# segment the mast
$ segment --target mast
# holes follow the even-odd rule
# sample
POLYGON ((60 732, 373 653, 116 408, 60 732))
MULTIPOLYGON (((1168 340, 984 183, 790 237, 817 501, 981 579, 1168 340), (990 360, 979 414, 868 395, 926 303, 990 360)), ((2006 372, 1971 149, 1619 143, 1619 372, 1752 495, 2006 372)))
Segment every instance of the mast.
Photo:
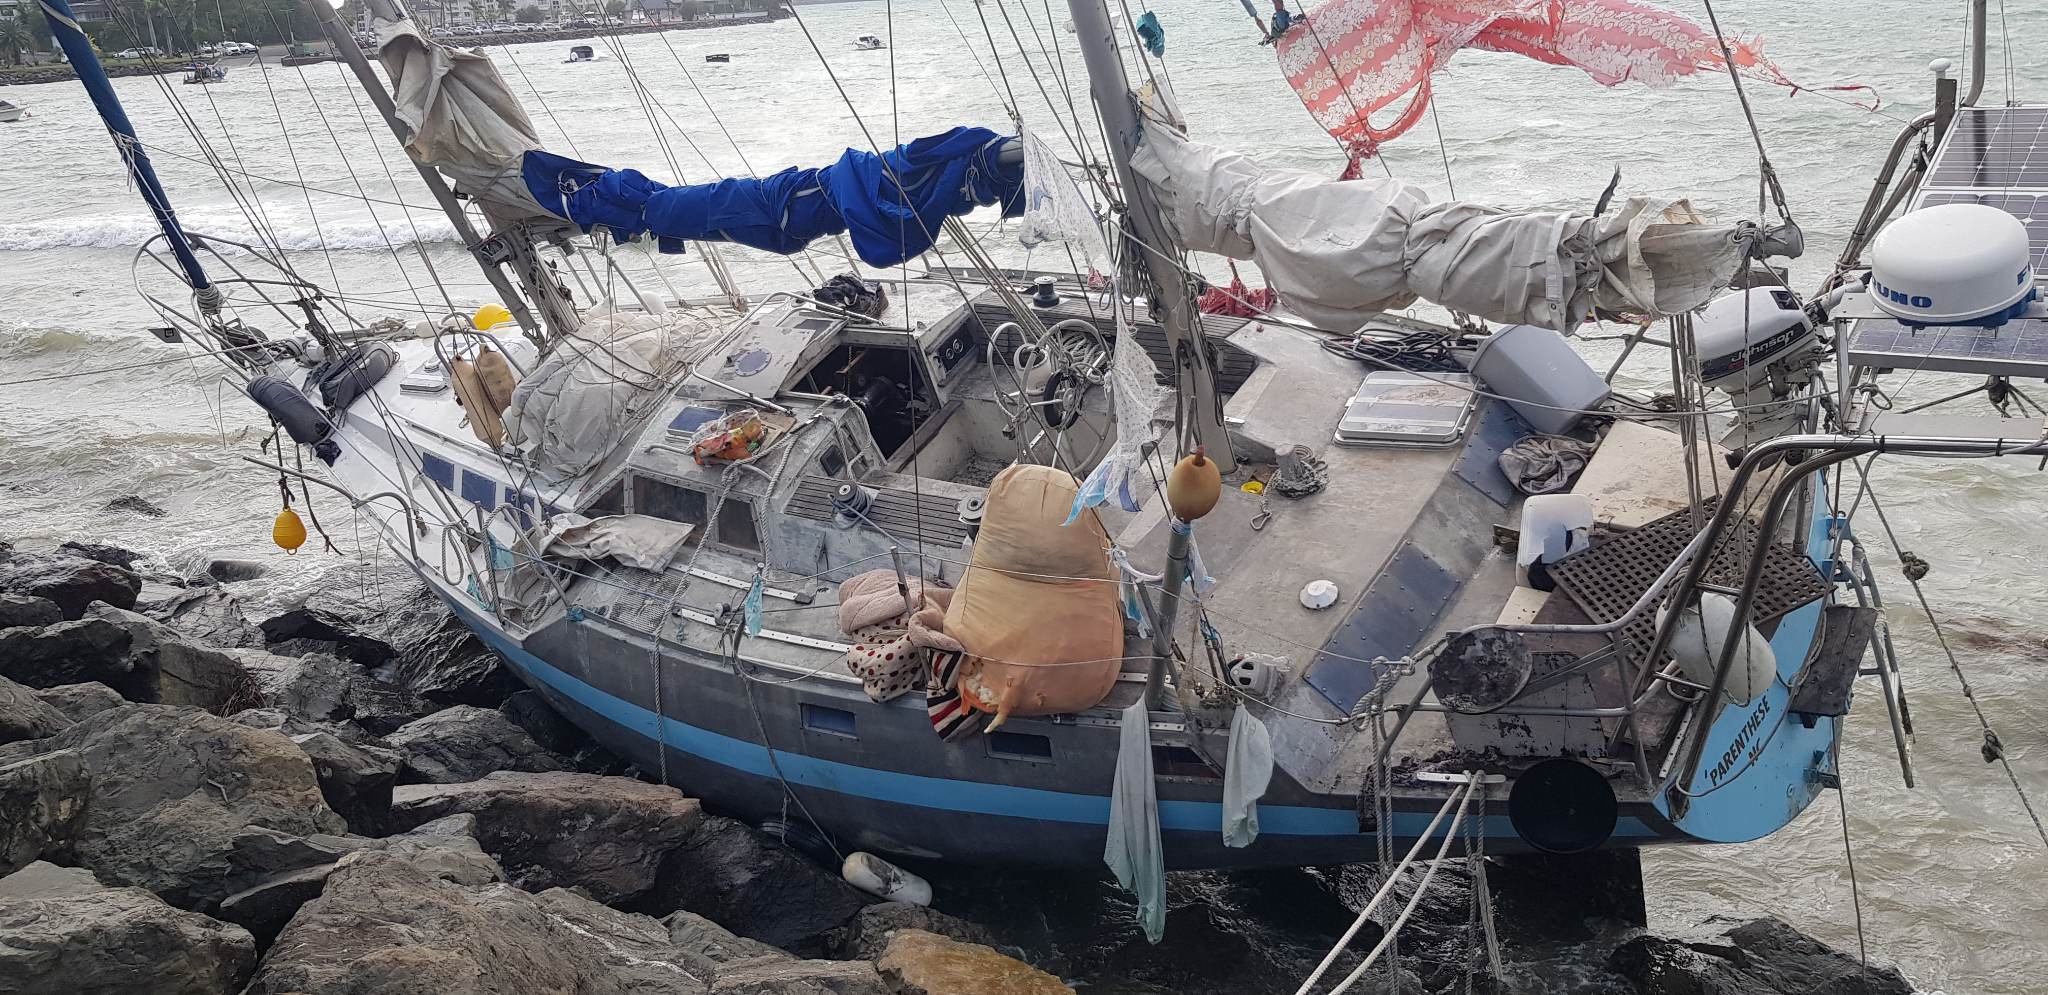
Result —
MULTIPOLYGON (((407 156, 485 276, 528 337, 543 348, 551 336, 558 337, 572 333, 582 322, 564 289, 540 259, 530 239, 493 217, 494 232, 488 239, 479 235, 446 181, 435 169, 413 157, 408 149, 407 156), (523 298, 506 277, 502 267, 509 264, 525 294, 523 298), (526 303, 529 299, 542 312, 538 322, 526 303)), ((336 7, 325 0, 308 0, 337 55, 348 65, 402 146, 410 139, 409 130, 396 115, 395 104, 379 76, 362 53, 349 29, 340 21, 336 7)), ((373 21, 397 22, 404 17, 391 0, 365 0, 373 21)))
POLYGON ((1152 312, 1167 334, 1176 369, 1183 436, 1202 446, 1224 474, 1236 468, 1209 351, 1182 266, 1181 256, 1158 207, 1131 168, 1131 156, 1142 138, 1136 101, 1130 90, 1112 22, 1102 0, 1067 0, 1090 80, 1091 93, 1108 134, 1110 153, 1125 201, 1125 221, 1138 249, 1128 257, 1134 274, 1148 275, 1156 293, 1149 295, 1152 312))
POLYGON ((66 54, 109 132, 135 183, 163 233, 176 263, 196 296, 198 306, 204 315, 218 315, 224 297, 208 278, 174 212, 167 195, 87 36, 83 33, 68 0, 39 0, 49 29, 66 54))

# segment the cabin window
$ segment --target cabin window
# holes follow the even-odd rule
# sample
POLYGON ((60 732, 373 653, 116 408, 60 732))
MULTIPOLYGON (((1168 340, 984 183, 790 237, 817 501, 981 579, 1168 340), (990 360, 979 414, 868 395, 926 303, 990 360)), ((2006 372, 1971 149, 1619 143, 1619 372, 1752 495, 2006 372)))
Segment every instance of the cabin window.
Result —
POLYGON ((851 711, 825 706, 801 702, 800 708, 804 729, 849 738, 858 738, 856 716, 851 711))
POLYGON ((624 514, 624 481, 620 480, 615 482, 584 510, 588 517, 597 517, 624 514))
POLYGON ((634 513, 700 526, 705 521, 706 499, 701 492, 674 486, 651 477, 635 476, 633 480, 632 495, 634 513))
POLYGON ((468 470, 462 470, 461 475, 460 497, 489 510, 496 508, 497 485, 491 479, 468 470))
POLYGON ((723 545, 757 553, 762 549, 751 504, 743 500, 727 498, 722 503, 717 526, 718 536, 717 541, 723 545))
POLYGON ((1220 778, 1222 774, 1203 760, 1202 756, 1191 748, 1179 746, 1156 746, 1152 749, 1155 774, 1166 776, 1220 778))
POLYGON ((1050 740, 1047 736, 1001 731, 985 734, 988 755, 996 758, 1044 763, 1050 763, 1053 758, 1050 740))
POLYGON ((425 476, 436 483, 444 490, 451 491, 455 489, 455 471, 453 465, 447 460, 430 453, 421 453, 421 468, 425 476))
POLYGON ((827 476, 837 477, 845 469, 846 461, 841 445, 835 442, 825 448, 820 457, 819 464, 820 471, 827 476))

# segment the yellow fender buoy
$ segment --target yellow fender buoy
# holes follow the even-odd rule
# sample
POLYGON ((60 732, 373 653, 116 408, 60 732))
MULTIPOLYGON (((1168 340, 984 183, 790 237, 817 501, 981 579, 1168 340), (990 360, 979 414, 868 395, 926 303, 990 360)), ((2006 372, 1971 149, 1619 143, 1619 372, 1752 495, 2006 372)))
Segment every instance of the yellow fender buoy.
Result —
POLYGON ((279 514, 274 521, 272 537, 275 544, 288 552, 294 552, 305 543, 307 536, 306 528, 294 510, 287 506, 279 514))
POLYGON ((508 309, 498 304, 487 304, 477 309, 470 322, 475 329, 486 331, 499 325, 514 320, 508 309))
POLYGON ((1166 483, 1167 500, 1172 513, 1182 521, 1192 522, 1208 514, 1220 500, 1221 486, 1221 474, 1214 461, 1207 459, 1203 447, 1198 446, 1193 453, 1179 461, 1170 471, 1166 483))

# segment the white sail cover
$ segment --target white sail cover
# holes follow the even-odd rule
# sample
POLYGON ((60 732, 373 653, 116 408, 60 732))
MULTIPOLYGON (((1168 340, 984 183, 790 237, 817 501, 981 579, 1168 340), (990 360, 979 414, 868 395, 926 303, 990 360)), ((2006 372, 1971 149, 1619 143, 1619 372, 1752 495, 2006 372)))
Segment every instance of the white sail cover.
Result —
POLYGON ((700 360, 706 350, 726 333, 724 328, 688 315, 617 312, 588 314, 579 329, 563 339, 517 386, 504 416, 507 438, 549 482, 573 478, 601 462, 638 426, 637 417, 660 396, 678 369, 700 360))
POLYGON ((1333 180, 1301 171, 1266 166, 1246 156, 1192 141, 1158 122, 1149 122, 1132 166, 1157 194, 1184 247, 1256 262, 1289 310, 1311 323, 1334 332, 1355 329, 1380 312, 1407 307, 1420 298, 1495 322, 1534 324, 1570 333, 1595 306, 1650 317, 1697 309, 1736 273, 1741 253, 1730 228, 1706 226, 1685 201, 1632 199, 1607 217, 1558 212, 1517 213, 1460 201, 1432 201, 1418 185, 1391 179, 1333 180))
POLYGON ((379 59, 390 79, 396 115, 410 131, 404 146, 417 160, 437 168, 454 182, 456 189, 483 202, 496 216, 514 218, 548 214, 528 191, 520 172, 524 153, 542 148, 532 123, 488 57, 479 50, 456 49, 423 37, 409 19, 394 22, 378 21, 379 59))

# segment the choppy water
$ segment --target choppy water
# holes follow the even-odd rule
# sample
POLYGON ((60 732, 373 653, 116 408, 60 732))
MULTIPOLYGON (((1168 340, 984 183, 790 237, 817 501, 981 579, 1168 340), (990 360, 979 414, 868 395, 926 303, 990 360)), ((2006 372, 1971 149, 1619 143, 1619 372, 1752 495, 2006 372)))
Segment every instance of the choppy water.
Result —
MULTIPOLYGON (((185 361, 142 331, 153 322, 130 277, 130 260, 152 231, 80 89, 69 83, 7 89, 36 116, 0 129, 0 535, 32 543, 93 536, 181 558, 211 553, 276 559, 265 588, 278 598, 317 583, 362 584, 359 566, 308 554, 285 563, 266 544, 275 486, 238 460, 260 438, 259 419, 202 359, 185 361), (162 520, 100 510, 110 496, 139 493, 171 512, 162 520), (76 376, 136 362, 155 366, 76 376)), ((677 125, 665 128, 680 168, 666 164, 616 59, 568 67, 561 43, 493 51, 548 142, 584 158, 692 180, 827 160, 843 146, 911 137, 958 123, 1004 124, 999 91, 1015 90, 1030 125, 1057 136, 1039 85, 1065 110, 1063 73, 1087 113, 1063 8, 1012 0, 1008 12, 1032 58, 1022 59, 995 3, 985 7, 995 52, 967 0, 900 0, 894 11, 892 52, 853 52, 856 34, 892 32, 883 3, 805 6, 803 16, 861 116, 855 121, 795 22, 628 38, 626 52, 677 125), (705 65, 707 52, 733 52, 731 64, 705 65)), ((1901 581, 1890 594, 1917 724, 1918 789, 1902 787, 1877 699, 1863 699, 1846 733, 1848 812, 1871 950, 1932 990, 2014 994, 2048 989, 2048 862, 1999 770, 1978 760, 1978 727, 1901 581)), ((241 70, 205 89, 141 78, 115 81, 191 228, 246 239, 251 229, 178 121, 174 99, 231 166, 259 175, 263 216, 306 273, 356 298, 359 318, 439 306, 415 254, 421 241, 458 303, 480 302, 484 288, 438 215, 356 202, 335 193, 428 203, 338 64, 295 70, 241 70)), ((1572 72, 1485 53, 1464 53, 1438 81, 1442 152, 1428 121, 1388 152, 1394 174, 1444 190, 1444 157, 1459 195, 1509 206, 1585 207, 1619 164, 1625 193, 1682 194, 1723 217, 1756 211, 1755 153, 1725 80, 1705 79, 1672 90, 1603 89, 1572 72)), ((1802 83, 1868 82, 1885 95, 1884 114, 1863 113, 1826 94, 1751 87, 1769 149, 1813 248, 1794 273, 1808 286, 1836 250, 1898 125, 1929 103, 1928 60, 1962 54, 1962 5, 1883 0, 1853 5, 1724 0, 1719 11, 1729 30, 1764 35, 1771 54, 1802 83)), ((2044 680, 2042 477, 2026 465, 1981 462, 1884 465, 1877 476, 1902 542, 1934 563, 1926 585, 2027 788, 2048 803, 2048 698, 2034 682, 2044 680)), ((1776 914, 1838 945, 1856 943, 1838 811, 1826 797, 1793 826, 1762 843, 1647 855, 1655 927, 1686 928, 1711 915, 1776 914)), ((1235 3, 1160 0, 1171 79, 1199 137, 1333 174, 1341 163, 1284 86, 1235 3)), ((1203 876, 1178 882, 1183 921, 1241 946, 1259 967, 1231 975, 1235 991, 1280 990, 1341 927, 1341 913, 1308 917, 1283 897, 1304 884, 1299 876, 1264 882, 1203 876)), ((1100 990, 1204 990, 1229 973, 1171 965, 1108 938, 1076 963, 1100 990)), ((1065 911, 1077 900, 1106 901, 1100 887, 1011 883, 1010 907, 1041 910, 1049 933, 1072 935, 1096 920, 1065 911)), ((2015 94, 2048 96, 2048 62, 2039 49, 2048 9, 2009 11, 2015 94)), ((795 282, 787 261, 740 253, 732 266, 750 288, 795 282)), ((700 293, 709 281, 693 259, 663 265, 675 287, 700 293)), ((1910 391, 1925 398, 1966 383, 1927 374, 1910 391)), ((329 525, 347 553, 375 554, 345 523, 329 525)), ((2004 99, 2004 61, 1994 52, 1989 98, 2004 99)))

